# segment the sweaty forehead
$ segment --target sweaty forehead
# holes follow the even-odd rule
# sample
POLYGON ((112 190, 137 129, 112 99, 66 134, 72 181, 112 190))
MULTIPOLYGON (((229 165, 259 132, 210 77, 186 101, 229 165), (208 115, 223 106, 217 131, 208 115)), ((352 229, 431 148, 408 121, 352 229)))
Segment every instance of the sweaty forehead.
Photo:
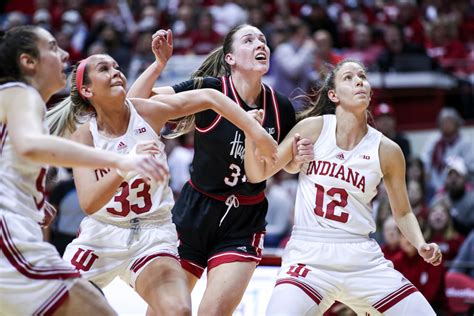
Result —
POLYGON ((338 71, 338 75, 341 75, 347 72, 350 72, 355 73, 364 72, 365 74, 365 69, 360 65, 358 63, 352 62, 346 62, 340 67, 338 71))
POLYGON ((263 34, 260 30, 255 27, 251 26, 245 26, 236 32, 235 37, 236 38, 240 38, 246 35, 250 35, 259 36, 263 35, 263 34))
POLYGON ((89 59, 88 64, 92 65, 96 65, 100 63, 115 64, 116 64, 116 62, 111 56, 107 55, 102 55, 93 55, 89 57, 89 59))

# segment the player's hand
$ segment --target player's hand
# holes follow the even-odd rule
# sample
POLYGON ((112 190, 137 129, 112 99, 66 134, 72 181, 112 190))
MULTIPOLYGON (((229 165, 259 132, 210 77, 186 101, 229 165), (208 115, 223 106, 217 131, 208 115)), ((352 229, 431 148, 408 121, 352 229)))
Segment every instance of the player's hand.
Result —
POLYGON ((151 48, 157 62, 162 64, 166 64, 172 55, 173 51, 173 36, 171 30, 163 30, 161 29, 153 34, 151 48))
POLYGON ((431 243, 429 244, 423 243, 418 250, 419 255, 428 263, 432 264, 432 265, 436 266, 440 264, 442 260, 442 255, 441 251, 436 243, 431 243))
POLYGON ((260 110, 251 110, 247 112, 247 113, 261 125, 262 125, 263 121, 263 116, 264 112, 261 108, 260 110))
POLYGON ((150 154, 153 156, 157 155, 161 153, 159 146, 155 141, 150 140, 148 141, 144 141, 137 143, 133 151, 137 154, 150 154))
POLYGON ((146 154, 147 155, 141 154, 135 155, 124 155, 122 159, 118 162, 118 166, 119 174, 129 174, 131 173, 139 175, 144 178, 149 178, 157 182, 163 181, 169 177, 169 172, 167 166, 160 163, 154 159, 152 155, 146 154))
POLYGON ((297 132, 294 136, 292 149, 293 155, 293 159, 294 163, 300 166, 304 163, 310 162, 310 161, 314 160, 314 148, 313 144, 310 140, 306 138, 302 138, 297 132))
POLYGON ((51 224, 56 216, 57 212, 56 208, 52 205, 49 202, 45 201, 44 208, 44 216, 43 220, 40 224, 41 227, 46 228, 51 224))

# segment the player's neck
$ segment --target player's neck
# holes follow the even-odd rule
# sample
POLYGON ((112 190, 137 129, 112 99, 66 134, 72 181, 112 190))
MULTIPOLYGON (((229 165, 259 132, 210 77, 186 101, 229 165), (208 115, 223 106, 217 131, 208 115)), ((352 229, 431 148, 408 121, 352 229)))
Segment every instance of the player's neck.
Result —
POLYGON ((256 105, 259 96, 261 91, 261 77, 256 77, 252 78, 248 76, 244 76, 240 73, 233 73, 231 77, 236 90, 239 95, 245 102, 248 106, 256 105))
POLYGON ((365 114, 357 114, 348 112, 341 115, 337 115, 336 132, 336 142, 339 148, 346 150, 351 150, 355 148, 368 132, 368 127, 365 114))
POLYGON ((125 134, 128 128, 131 114, 129 107, 124 102, 122 106, 117 106, 117 103, 114 108, 99 107, 98 105, 96 108, 97 115, 96 117, 98 129, 105 135, 111 137, 116 137, 125 134))

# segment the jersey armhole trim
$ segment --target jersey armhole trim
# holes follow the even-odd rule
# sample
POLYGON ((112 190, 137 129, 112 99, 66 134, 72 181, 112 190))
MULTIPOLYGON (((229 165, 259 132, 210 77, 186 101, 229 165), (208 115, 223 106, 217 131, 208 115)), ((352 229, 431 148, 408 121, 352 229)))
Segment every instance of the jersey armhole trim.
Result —
MULTIPOLYGON (((221 115, 217 114, 216 118, 214 120, 209 126, 201 128, 196 125, 195 127, 196 131, 202 133, 206 133, 212 130, 218 124, 222 117, 221 115)), ((226 83, 225 76, 223 76, 220 78, 222 83, 222 88, 221 92, 225 95, 228 96, 228 88, 226 83)))

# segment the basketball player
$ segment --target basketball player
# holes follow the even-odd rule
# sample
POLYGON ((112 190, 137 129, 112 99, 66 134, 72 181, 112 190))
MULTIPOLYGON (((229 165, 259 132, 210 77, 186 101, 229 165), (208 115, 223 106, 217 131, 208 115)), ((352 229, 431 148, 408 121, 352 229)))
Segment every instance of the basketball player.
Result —
MULTIPOLYGON (((204 111, 191 118, 190 130, 194 128, 194 157, 191 168, 191 180, 184 186, 172 211, 180 240, 179 251, 182 265, 188 277, 188 286, 191 291, 207 266, 208 271, 206 289, 198 311, 199 315, 231 315, 239 303, 254 271, 261 259, 265 229, 265 218, 268 207, 264 192, 265 182, 253 184, 247 182, 243 164, 245 135, 240 129, 214 111, 204 111)), ((289 100, 275 91, 269 86, 262 83, 262 78, 269 69, 270 52, 264 35, 258 28, 244 24, 234 28, 226 35, 222 47, 214 51, 193 75, 194 79, 168 87, 153 88, 153 93, 158 95, 169 94, 202 88, 212 88, 231 98, 246 111, 264 109, 263 127, 279 143, 295 123, 295 113, 289 100)), ((156 61, 137 80, 129 91, 129 96, 148 97, 156 79, 171 54, 157 54, 153 45, 156 61)), ((155 34, 154 44, 172 46, 171 32, 160 31, 155 34)), ((293 163, 297 166, 301 163, 298 155, 293 163)))
POLYGON ((376 241, 367 236, 376 230, 371 206, 377 187, 383 177, 389 197, 394 218, 401 231, 426 261, 434 265, 440 265, 441 253, 437 244, 426 244, 408 200, 405 179, 405 163, 401 148, 367 124, 367 110, 372 92, 364 67, 357 62, 346 60, 341 62, 330 72, 317 96, 314 106, 302 114, 303 120, 298 123, 279 146, 278 160, 275 165, 268 165, 253 156, 251 141, 247 141, 245 163, 248 180, 257 183, 269 177, 292 159, 292 136, 296 133, 311 140, 314 144, 314 160, 304 164, 300 171, 295 210, 295 225, 282 259, 282 266, 267 311, 267 315, 321 315, 337 300, 352 308, 359 315, 435 315, 428 302, 402 274, 393 269, 392 263, 385 259, 376 241))
POLYGON ((54 247, 44 241, 39 223, 44 222, 46 164, 70 167, 85 166, 91 168, 119 168, 124 172, 133 170, 161 181, 164 176, 162 167, 150 156, 127 156, 101 151, 48 135, 44 117, 46 111, 45 102, 66 84, 64 69, 69 55, 58 46, 53 36, 45 30, 34 26, 16 27, 0 35, 0 250, 0 313, 7 315, 111 315, 116 314, 95 288, 79 276, 78 271, 62 260, 54 247))
MULTIPOLYGON (((81 206, 89 216, 82 221, 79 235, 66 249, 64 259, 70 262, 87 278, 102 288, 109 284, 118 275, 139 293, 157 315, 188 315, 191 310, 191 300, 186 284, 186 277, 178 261, 176 228, 171 220, 171 208, 174 204, 172 192, 167 181, 147 183, 145 178, 131 174, 124 177, 114 172, 84 168, 74 168, 74 177, 81 206)), ((75 131, 72 138, 81 143, 114 152, 125 153, 141 150, 153 154, 161 164, 166 165, 164 146, 159 133, 167 121, 210 108, 229 118, 271 152, 276 149, 276 143, 259 124, 227 97, 212 89, 185 92, 175 95, 155 96, 152 101, 140 99, 126 99, 126 79, 114 59, 107 55, 93 55, 79 63, 73 71, 70 97, 49 112, 51 124, 60 135, 67 126, 74 126, 74 121, 80 114, 88 111, 91 115, 90 119, 75 131)))

